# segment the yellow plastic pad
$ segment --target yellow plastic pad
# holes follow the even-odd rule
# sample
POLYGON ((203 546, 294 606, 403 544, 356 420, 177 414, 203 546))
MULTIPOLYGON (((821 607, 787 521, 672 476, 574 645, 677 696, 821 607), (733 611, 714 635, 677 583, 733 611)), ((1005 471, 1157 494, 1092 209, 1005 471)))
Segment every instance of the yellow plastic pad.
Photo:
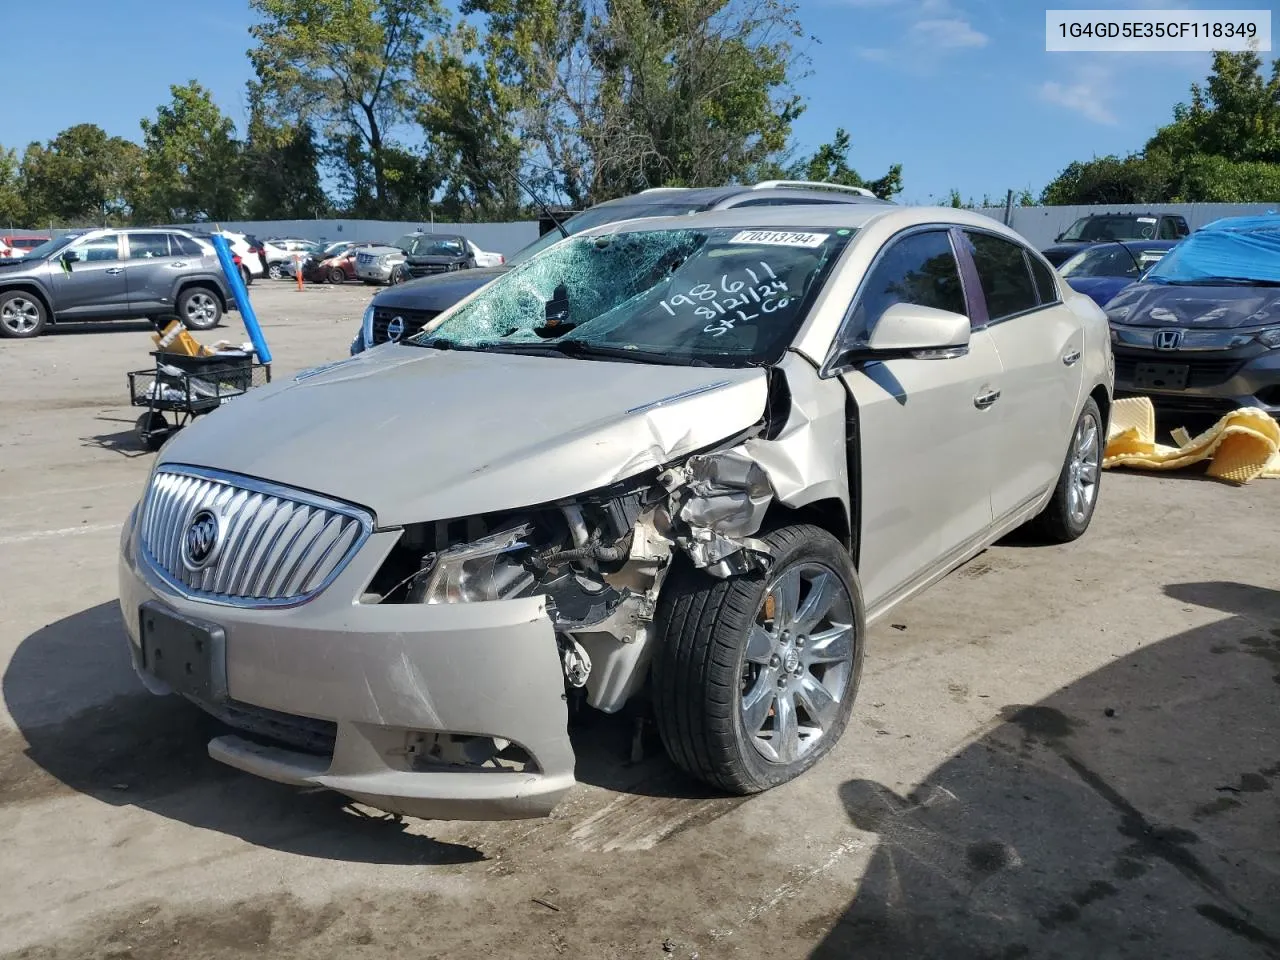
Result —
POLYGON ((1156 470, 1173 470, 1203 461, 1210 461, 1206 472, 1210 477, 1241 485, 1259 477, 1280 478, 1280 424, 1263 410, 1251 407, 1241 408, 1226 415, 1209 429, 1194 438, 1182 427, 1172 433, 1177 447, 1155 443, 1155 412, 1150 398, 1138 397, 1114 401, 1103 463, 1104 468, 1121 467, 1156 470))

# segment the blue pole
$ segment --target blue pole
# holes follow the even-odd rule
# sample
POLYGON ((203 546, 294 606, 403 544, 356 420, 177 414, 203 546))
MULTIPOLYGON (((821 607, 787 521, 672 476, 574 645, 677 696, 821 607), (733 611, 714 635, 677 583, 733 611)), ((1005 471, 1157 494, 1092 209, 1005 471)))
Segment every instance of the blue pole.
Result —
POLYGON ((215 233, 211 238, 223 271, 259 361, 265 364, 271 363, 272 357, 261 328, 249 299, 240 271, 233 262, 229 241, 224 237, 215 233))

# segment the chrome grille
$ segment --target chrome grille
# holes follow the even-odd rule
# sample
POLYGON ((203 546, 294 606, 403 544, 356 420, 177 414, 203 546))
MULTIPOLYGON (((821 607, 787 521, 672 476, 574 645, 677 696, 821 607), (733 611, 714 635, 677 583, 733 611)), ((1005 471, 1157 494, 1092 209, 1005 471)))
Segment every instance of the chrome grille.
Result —
POLYGON ((246 606, 275 606, 300 604, 325 588, 341 571, 372 530, 372 518, 363 511, 346 504, 268 483, 199 468, 169 467, 157 471, 151 480, 140 524, 140 541, 145 559, 172 588, 195 599, 246 606), (209 561, 203 566, 193 563, 186 551, 187 530, 196 514, 208 510, 217 518, 219 533, 209 561))

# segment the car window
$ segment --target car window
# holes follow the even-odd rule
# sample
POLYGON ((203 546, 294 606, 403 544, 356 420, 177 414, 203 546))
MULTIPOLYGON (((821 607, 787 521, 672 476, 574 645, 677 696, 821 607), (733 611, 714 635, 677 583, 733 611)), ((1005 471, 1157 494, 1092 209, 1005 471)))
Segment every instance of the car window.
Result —
POLYGON ((889 244, 875 263, 862 284, 851 322, 850 335, 854 338, 866 337, 889 306, 899 303, 909 303, 968 315, 956 257, 947 230, 931 230, 910 235, 889 244))
POLYGON ((1041 304, 1049 304, 1059 302, 1061 298, 1052 270, 1042 261, 1038 258, 1028 254, 1027 259, 1030 265, 1041 304))
POLYGON ((1178 238, 1177 227, 1173 218, 1166 217, 1161 219, 1158 235, 1158 239, 1165 240, 1172 240, 1178 238))
POLYGON ((170 256, 169 239, 166 234, 136 234, 130 233, 127 238, 128 255, 129 259, 150 259, 166 257, 170 256))
POLYGON ((1180 239, 1189 235, 1189 228, 1184 218, 1180 217, 1174 218, 1175 224, 1176 239, 1180 239))
POLYGON ((989 320, 993 322, 1038 307, 1040 300, 1021 246, 1008 240, 985 233, 965 231, 987 305, 989 320))
POLYGON ((113 235, 89 240, 82 243, 74 249, 82 262, 93 262, 114 261, 119 259, 117 237, 113 235))
POLYGON ((171 239, 172 248, 176 254, 180 254, 186 256, 199 257, 204 256, 204 249, 200 246, 199 242, 189 237, 178 235, 173 235, 171 239))
POLYGON ((1136 277, 1139 273, 1139 267, 1131 253, 1122 244, 1101 244, 1084 250, 1069 259, 1058 268, 1063 277, 1136 277))

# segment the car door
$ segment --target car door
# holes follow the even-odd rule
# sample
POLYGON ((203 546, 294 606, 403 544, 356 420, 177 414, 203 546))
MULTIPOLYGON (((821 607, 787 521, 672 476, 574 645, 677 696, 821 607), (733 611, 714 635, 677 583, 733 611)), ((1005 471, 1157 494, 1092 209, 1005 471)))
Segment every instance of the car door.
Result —
POLYGON ((1033 252, 1008 237, 976 229, 964 229, 961 256, 970 259, 977 276, 987 316, 987 329, 1004 368, 997 407, 999 429, 992 499, 993 514, 997 522, 1034 502, 1059 478, 1083 388, 1084 331, 1080 319, 1063 305, 1058 283, 1051 270, 1033 252))
POLYGON ((123 317, 128 313, 127 284, 119 234, 87 237, 70 245, 67 252, 74 256, 65 262, 65 268, 59 269, 64 261, 54 262, 53 281, 56 314, 61 318, 123 317))
MULTIPOLYGON (((872 613, 981 537, 991 524, 991 463, 996 442, 996 416, 987 399, 1000 388, 1000 360, 986 330, 974 329, 968 348, 921 358, 898 358, 862 364, 840 373, 856 404, 860 459, 857 483, 861 510, 860 570, 868 607, 872 613)), ((900 233, 885 244, 862 282, 842 332, 840 350, 865 342, 889 305, 906 302, 972 316, 949 228, 932 227, 900 233)))
POLYGON ((180 249, 173 244, 168 234, 153 232, 131 232, 126 235, 126 272, 131 310, 144 312, 172 306, 173 282, 184 260, 180 249))

